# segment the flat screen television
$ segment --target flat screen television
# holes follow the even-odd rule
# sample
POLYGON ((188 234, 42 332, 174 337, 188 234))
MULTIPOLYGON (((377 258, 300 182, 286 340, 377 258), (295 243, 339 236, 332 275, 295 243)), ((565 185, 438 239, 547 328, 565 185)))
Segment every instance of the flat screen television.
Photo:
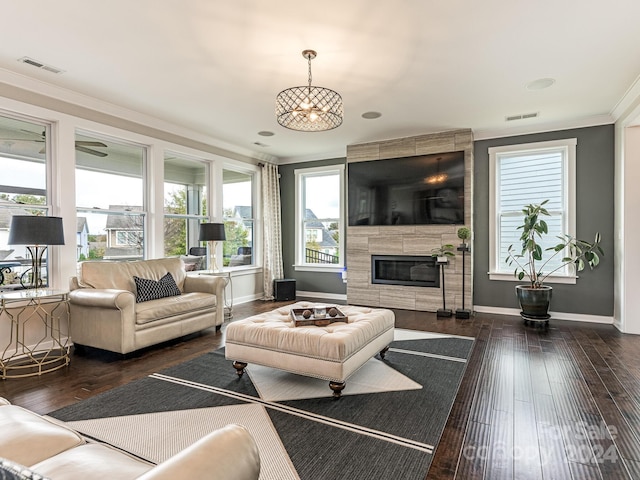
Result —
POLYGON ((446 153, 350 163, 347 167, 348 183, 348 226, 371 225, 391 225, 464 224, 464 151, 446 153))

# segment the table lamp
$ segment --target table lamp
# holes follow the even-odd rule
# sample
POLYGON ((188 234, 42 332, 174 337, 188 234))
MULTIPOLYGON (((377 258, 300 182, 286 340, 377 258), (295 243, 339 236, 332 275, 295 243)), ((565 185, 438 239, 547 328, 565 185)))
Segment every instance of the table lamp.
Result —
POLYGON ((46 250, 48 245, 64 245, 63 223, 61 217, 41 216, 24 216, 14 215, 11 220, 8 242, 9 245, 25 245, 31 257, 31 268, 25 271, 21 276, 20 283, 25 288, 40 288, 43 284, 41 275, 42 261, 43 254, 46 250), (30 281, 25 284, 24 278, 29 272, 31 270, 31 276, 30 281))
POLYGON ((226 240, 224 225, 223 223, 201 223, 199 233, 199 241, 204 241, 208 242, 209 248, 209 269, 213 271, 219 271, 219 268, 217 264, 216 257, 217 242, 226 240))

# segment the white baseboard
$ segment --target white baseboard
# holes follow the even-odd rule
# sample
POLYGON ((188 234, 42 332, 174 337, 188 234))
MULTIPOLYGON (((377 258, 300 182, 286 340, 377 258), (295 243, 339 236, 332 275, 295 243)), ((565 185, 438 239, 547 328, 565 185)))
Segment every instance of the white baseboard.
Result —
MULTIPOLYGON (((549 311, 551 319, 576 321, 593 323, 610 324, 614 324, 614 317, 571 313, 567 312, 557 312, 549 311)), ((520 316, 520 310, 516 308, 507 308, 488 306, 482 306, 474 305, 473 311, 480 313, 486 313, 503 315, 520 316)))

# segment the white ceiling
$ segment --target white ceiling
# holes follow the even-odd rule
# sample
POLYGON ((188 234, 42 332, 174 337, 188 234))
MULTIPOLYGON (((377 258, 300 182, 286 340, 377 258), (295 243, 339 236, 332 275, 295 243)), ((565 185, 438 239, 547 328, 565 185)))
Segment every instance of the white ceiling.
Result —
POLYGON ((472 128, 477 137, 541 130, 554 126, 612 122, 616 107, 634 85, 640 74, 640 0, 483 0, 403 0, 385 1, 233 0, 112 0, 99 2, 83 0, 34 0, 3 2, 0 35, 0 68, 166 121, 241 149, 277 157, 284 161, 345 156, 346 145, 459 128, 472 128), (282 89, 307 83, 307 64, 300 52, 311 47, 319 56, 312 62, 313 84, 333 89, 343 96, 345 113, 344 125, 332 131, 316 133, 293 132, 278 125, 274 115, 275 97, 282 89), (62 70, 63 74, 54 74, 16 61, 24 55, 62 70), (527 83, 544 78, 554 78, 556 83, 544 90, 528 90, 527 83), (506 122, 505 116, 538 112, 538 118, 506 122), (360 116, 367 111, 380 111, 383 117, 368 121, 360 116), (257 135, 263 129, 276 133, 271 138, 257 135))

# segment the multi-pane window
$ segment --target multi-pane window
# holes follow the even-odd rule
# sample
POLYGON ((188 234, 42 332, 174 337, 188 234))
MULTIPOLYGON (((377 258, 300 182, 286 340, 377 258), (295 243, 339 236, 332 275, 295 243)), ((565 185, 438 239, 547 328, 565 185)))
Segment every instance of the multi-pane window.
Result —
POLYGON ((254 237, 254 215, 255 209, 254 196, 254 174, 250 172, 243 172, 225 168, 223 172, 223 213, 226 239, 223 243, 223 262, 224 266, 235 267, 255 264, 254 237))
MULTIPOLYGON (((545 207, 551 216, 543 218, 548 225, 549 235, 544 235, 540 243, 543 250, 543 263, 552 256, 553 252, 545 249, 555 246, 559 241, 557 237, 575 232, 575 156, 576 139, 500 147, 489 148, 491 175, 491 220, 490 239, 491 279, 502 279, 506 275, 513 277, 513 267, 504 262, 511 244, 518 253, 522 247, 520 239, 521 231, 518 226, 522 224, 524 215, 522 209, 529 204, 538 204, 547 200, 545 207)), ((546 265, 545 271, 552 271, 562 264, 559 254, 546 265)), ((557 271, 555 276, 569 276, 573 274, 565 267, 557 271)))
MULTIPOLYGON (((45 124, 0 115, 0 267, 4 267, 0 279, 0 290, 20 288, 20 276, 28 276, 31 263, 26 245, 8 245, 10 231, 11 220, 14 215, 49 215, 50 211, 48 198, 47 171, 49 144, 47 139, 50 133, 50 127, 45 124)), ((47 284, 49 262, 45 255, 42 266, 42 279, 47 284)))
POLYGON ((341 164, 325 167, 318 167, 296 170, 296 265, 301 266, 340 266, 344 265, 343 254, 343 236, 344 168, 341 164))
POLYGON ((130 260, 145 258, 145 232, 144 169, 146 154, 146 147, 106 138, 96 138, 83 134, 76 134, 76 203, 78 219, 78 259, 130 260))
POLYGON ((199 225, 205 219, 206 211, 207 179, 207 164, 201 161, 181 157, 175 154, 168 153, 164 158, 164 256, 175 256, 189 254, 192 247, 198 247, 199 225))

